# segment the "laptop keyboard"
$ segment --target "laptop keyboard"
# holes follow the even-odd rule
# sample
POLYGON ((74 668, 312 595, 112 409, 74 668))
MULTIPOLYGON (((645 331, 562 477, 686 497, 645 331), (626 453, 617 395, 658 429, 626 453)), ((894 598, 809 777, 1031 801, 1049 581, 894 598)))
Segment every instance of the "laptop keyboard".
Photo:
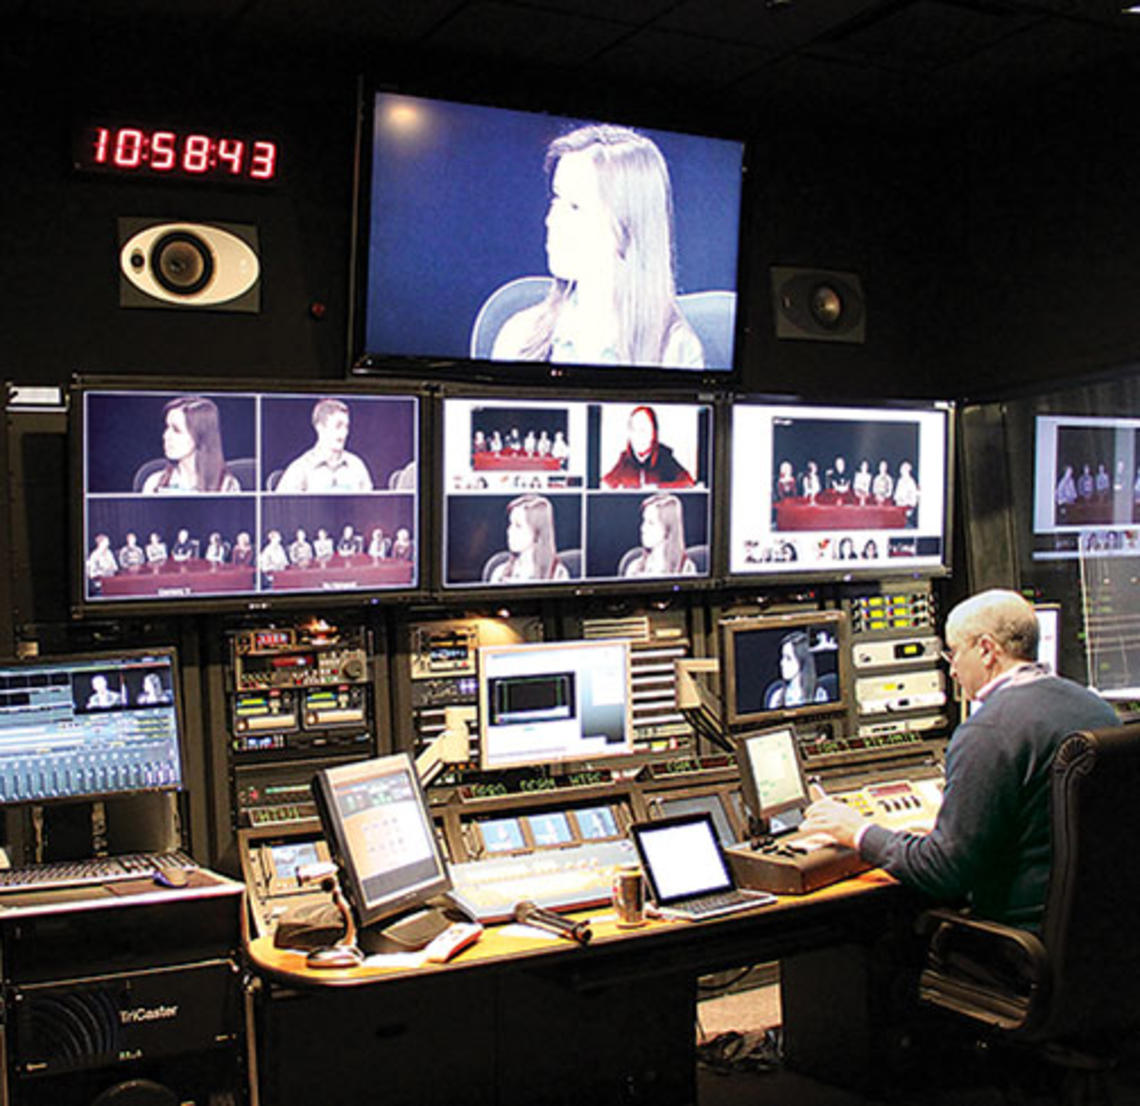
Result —
POLYGON ((739 890, 732 890, 699 897, 673 907, 674 911, 696 918, 711 917, 724 913, 760 906, 775 901, 775 896, 759 893, 750 893, 739 890))

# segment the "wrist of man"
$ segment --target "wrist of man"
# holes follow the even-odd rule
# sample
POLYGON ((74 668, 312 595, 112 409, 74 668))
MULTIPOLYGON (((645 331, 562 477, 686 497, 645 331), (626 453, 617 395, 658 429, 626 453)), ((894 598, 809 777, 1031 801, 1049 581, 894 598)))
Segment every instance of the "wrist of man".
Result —
POLYGON ((864 822, 854 833, 852 846, 855 851, 859 853, 863 839, 872 826, 872 822, 864 822))

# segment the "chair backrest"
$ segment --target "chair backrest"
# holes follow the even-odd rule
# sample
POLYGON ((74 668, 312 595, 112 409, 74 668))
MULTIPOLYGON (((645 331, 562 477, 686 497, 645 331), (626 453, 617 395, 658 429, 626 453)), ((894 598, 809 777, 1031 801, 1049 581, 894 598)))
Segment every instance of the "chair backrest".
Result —
POLYGON ((1140 723, 1072 734, 1059 747, 1053 768, 1053 849, 1050 880, 1041 935, 1051 967, 1053 984, 1046 1020, 1033 1035, 1096 1038, 1140 1025, 1140 944, 1133 929, 1140 910, 1140 867, 1131 851, 1140 836, 1140 723))
POLYGON ((166 457, 158 457, 144 462, 136 469, 132 481, 132 491, 136 493, 142 492, 146 480, 152 475, 160 471, 167 465, 166 457))
POLYGON ((737 298, 734 292, 719 290, 683 294, 678 297, 678 305, 701 342, 706 367, 714 369, 731 369, 735 327, 736 302, 737 298))
POLYGON ((257 491, 256 459, 251 457, 227 459, 227 466, 239 484, 242 491, 257 491))
MULTIPOLYGON (((720 369, 731 369, 737 298, 734 292, 722 290, 710 290, 680 295, 677 302, 686 319, 701 341, 706 367, 720 369)), ((485 300, 474 321, 470 338, 470 354, 472 358, 485 360, 490 358, 496 336, 504 322, 517 312, 541 302, 550 291, 552 278, 540 276, 527 276, 510 281, 496 289, 485 300)))
POLYGON ((495 339, 504 322, 517 312, 541 302, 547 295, 552 284, 552 277, 528 276, 510 281, 494 290, 485 300, 474 321, 470 338, 470 356, 475 359, 488 360, 491 356, 495 339))

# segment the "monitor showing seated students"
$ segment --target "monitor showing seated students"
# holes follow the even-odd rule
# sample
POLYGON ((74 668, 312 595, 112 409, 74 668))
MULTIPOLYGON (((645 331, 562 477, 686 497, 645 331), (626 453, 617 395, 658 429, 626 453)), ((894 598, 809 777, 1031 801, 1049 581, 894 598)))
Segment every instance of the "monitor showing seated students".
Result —
POLYGON ((722 665, 726 719, 730 726, 771 723, 784 720, 847 713, 850 703, 850 650, 847 614, 842 611, 807 611, 784 615, 778 614, 724 619, 721 624, 722 665))
POLYGON ((743 141, 377 91, 367 93, 363 109, 356 314, 354 359, 359 370, 384 370, 412 358, 429 362, 433 374, 482 362, 481 371, 534 379, 568 372, 621 373, 634 369, 679 375, 715 374, 722 380, 735 362, 737 272, 744 159, 743 141))
POLYGON ((630 646, 625 639, 551 642, 479 647, 479 718, 481 767, 485 770, 534 765, 559 765, 629 754, 633 752, 630 689, 630 646))
POLYGON ((373 394, 341 389, 328 393, 245 388, 175 391, 166 386, 81 383, 74 398, 78 602, 81 612, 118 606, 248 606, 306 594, 342 598, 355 593, 404 591, 418 587, 420 398, 413 394, 373 394))
POLYGON ((599 401, 496 390, 480 395, 445 395, 443 402, 442 527, 440 538, 443 587, 450 589, 527 588, 566 589, 595 583, 638 590, 698 586, 712 577, 711 554, 715 407, 710 403, 653 398, 599 401))
POLYGON ((422 906, 451 888, 451 879, 435 833, 429 809, 410 754, 400 753, 323 769, 313 778, 312 788, 323 829, 333 858, 340 869, 343 893, 354 910, 358 926, 365 930, 422 906))

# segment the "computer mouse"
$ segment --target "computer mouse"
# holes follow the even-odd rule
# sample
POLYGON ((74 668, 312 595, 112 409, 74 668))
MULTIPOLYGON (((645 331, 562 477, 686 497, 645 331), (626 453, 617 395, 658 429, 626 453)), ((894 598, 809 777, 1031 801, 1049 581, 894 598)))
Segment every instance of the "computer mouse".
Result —
POLYGON ((155 870, 153 877, 154 883, 160 886, 172 888, 186 887, 191 876, 187 870, 179 868, 165 868, 155 870))

